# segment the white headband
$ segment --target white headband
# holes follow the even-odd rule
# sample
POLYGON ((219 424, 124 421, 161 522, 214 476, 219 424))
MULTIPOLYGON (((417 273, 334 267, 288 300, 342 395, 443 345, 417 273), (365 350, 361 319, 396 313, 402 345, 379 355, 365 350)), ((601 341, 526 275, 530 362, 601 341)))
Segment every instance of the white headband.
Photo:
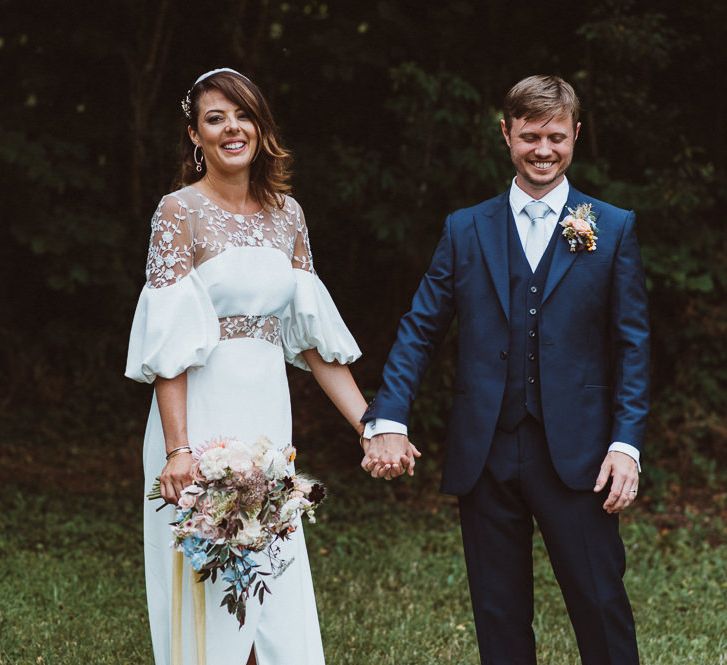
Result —
POLYGON ((246 76, 239 72, 235 70, 230 68, 225 67, 211 70, 203 74, 197 78, 193 85, 193 86, 206 79, 218 73, 225 72, 232 73, 242 77, 247 80, 249 80, 246 76))

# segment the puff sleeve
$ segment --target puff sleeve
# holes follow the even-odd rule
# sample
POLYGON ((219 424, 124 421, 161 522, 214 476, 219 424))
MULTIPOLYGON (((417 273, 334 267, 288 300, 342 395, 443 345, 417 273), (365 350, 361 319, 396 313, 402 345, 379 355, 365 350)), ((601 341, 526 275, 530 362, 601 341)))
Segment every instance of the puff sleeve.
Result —
POLYGON ((173 378, 191 367, 203 366, 219 341, 219 324, 217 316, 204 284, 193 266, 194 241, 187 207, 184 202, 172 195, 166 195, 161 201, 152 218, 150 243, 146 269, 146 282, 138 301, 131 329, 125 376, 140 382, 153 383, 156 377, 173 378))
POLYGON ((286 361, 304 370, 311 370, 302 355, 303 351, 313 348, 317 349, 323 359, 328 362, 336 361, 342 364, 352 363, 361 356, 361 352, 355 340, 343 321, 327 289, 314 270, 308 233, 302 211, 296 202, 296 240, 292 263, 296 282, 295 295, 281 319, 281 331, 283 347, 286 361))

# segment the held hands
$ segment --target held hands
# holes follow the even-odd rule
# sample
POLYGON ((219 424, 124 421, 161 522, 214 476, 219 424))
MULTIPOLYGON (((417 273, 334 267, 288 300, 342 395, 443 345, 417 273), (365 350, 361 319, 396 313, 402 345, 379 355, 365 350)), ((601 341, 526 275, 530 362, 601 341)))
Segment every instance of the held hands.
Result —
POLYGON ((363 438, 362 443, 365 454, 360 466, 374 478, 384 478, 389 480, 406 473, 413 477, 416 460, 422 455, 406 436, 401 434, 386 433, 377 435, 368 440, 363 438))
POLYGON ((192 455, 188 453, 172 455, 168 460, 160 475, 160 489, 162 497, 167 503, 175 505, 177 504, 183 489, 192 483, 191 468, 192 470, 193 459, 192 455))
POLYGON ((603 507, 609 514, 621 512, 635 501, 638 491, 639 478, 637 462, 627 454, 617 451, 612 451, 607 454, 603 463, 594 488, 594 492, 600 492, 605 486, 610 478, 612 478, 611 489, 603 507))

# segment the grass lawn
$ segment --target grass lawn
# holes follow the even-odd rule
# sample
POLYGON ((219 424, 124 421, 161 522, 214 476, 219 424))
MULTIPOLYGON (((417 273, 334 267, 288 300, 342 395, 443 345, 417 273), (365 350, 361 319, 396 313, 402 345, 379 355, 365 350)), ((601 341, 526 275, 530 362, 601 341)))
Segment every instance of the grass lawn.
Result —
MULTIPOLYGON (((332 498, 322 510, 320 523, 306 529, 316 587, 327 662, 332 665, 477 665, 478 660, 456 514, 452 503, 444 497, 421 506, 417 501, 396 499, 394 483, 375 483, 361 475, 332 482, 332 498)), ((40 495, 7 483, 0 490, 2 504, 0 554, 0 665, 152 664, 145 607, 140 505, 132 499, 103 494, 82 495, 52 490, 40 495)), ((727 544, 710 541, 696 524, 665 532, 636 514, 625 521, 623 532, 630 561, 626 580, 636 615, 643 663, 647 665, 727 665, 727 544)), ((567 665, 579 663, 572 632, 541 541, 535 539, 536 631, 541 664, 567 665)))

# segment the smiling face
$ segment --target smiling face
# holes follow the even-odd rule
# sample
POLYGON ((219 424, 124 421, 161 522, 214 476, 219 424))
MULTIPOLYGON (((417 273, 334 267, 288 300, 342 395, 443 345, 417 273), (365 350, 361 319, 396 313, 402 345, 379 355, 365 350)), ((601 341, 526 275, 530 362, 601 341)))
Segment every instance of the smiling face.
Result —
POLYGON ((213 88, 200 95, 197 131, 190 126, 187 130, 192 141, 202 149, 206 163, 207 172, 212 175, 216 173, 227 175, 234 175, 249 172, 258 147, 258 133, 246 110, 231 101, 218 89, 213 88))
POLYGON ((580 130, 580 122, 574 125, 572 116, 565 111, 550 118, 512 118, 509 130, 504 120, 501 121, 501 128, 510 151, 511 159, 516 170, 518 186, 538 200, 563 181, 564 175, 572 160, 574 145, 580 130))

